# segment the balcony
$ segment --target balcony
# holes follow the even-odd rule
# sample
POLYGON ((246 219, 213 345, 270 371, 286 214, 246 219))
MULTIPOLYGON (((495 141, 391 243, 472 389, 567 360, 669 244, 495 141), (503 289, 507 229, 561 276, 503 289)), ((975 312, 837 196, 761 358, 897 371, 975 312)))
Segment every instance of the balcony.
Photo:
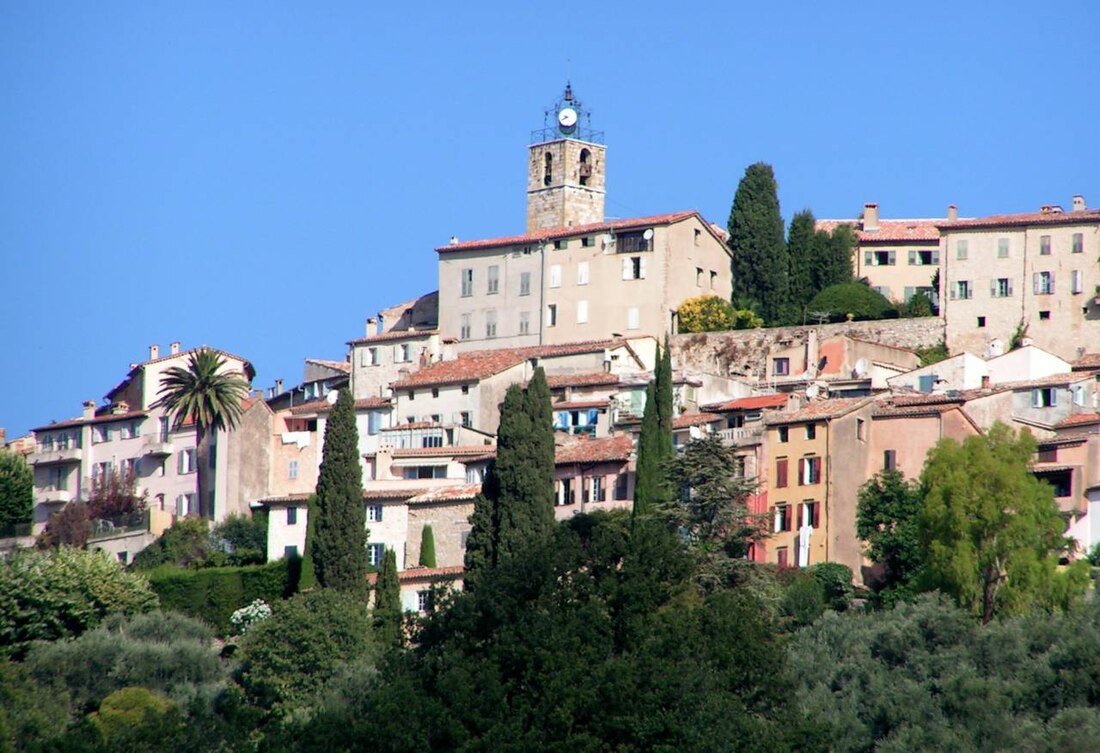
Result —
POLYGON ((40 504, 53 505, 62 505, 73 501, 74 495, 71 491, 64 489, 59 489, 52 487, 48 487, 37 492, 36 497, 36 502, 40 504))
POLYGON ((763 435, 763 426, 748 427, 730 428, 719 430, 717 433, 720 439, 727 445, 734 446, 759 443, 763 435))
POLYGON ((61 448, 53 446, 46 448, 40 445, 38 450, 30 455, 30 464, 37 466, 43 466, 70 463, 80 463, 82 459, 82 449, 79 447, 71 447, 61 448))
POLYGON ((159 435, 154 435, 146 438, 143 445, 143 454, 150 456, 160 457, 164 457, 172 454, 174 450, 172 442, 168 437, 159 435))

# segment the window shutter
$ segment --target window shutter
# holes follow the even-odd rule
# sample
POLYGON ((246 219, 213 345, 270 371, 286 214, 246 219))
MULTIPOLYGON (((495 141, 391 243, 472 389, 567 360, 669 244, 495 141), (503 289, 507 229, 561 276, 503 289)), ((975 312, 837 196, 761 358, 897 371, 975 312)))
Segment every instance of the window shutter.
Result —
POLYGON ((1057 404, 1057 396, 1058 390, 1054 388, 1050 388, 1050 407, 1055 407, 1057 404))
POLYGON ((185 471, 185 459, 186 451, 181 451, 178 456, 178 467, 177 472, 182 475, 185 471))
POLYGON ((798 462, 798 485, 801 486, 806 484, 806 475, 808 467, 806 463, 806 459, 802 458, 798 462))
POLYGON ((873 257, 871 251, 865 251, 864 256, 864 266, 873 266, 873 257))
POLYGON ((784 513, 784 530, 791 530, 792 526, 792 522, 791 518, 792 514, 792 509, 790 505, 786 505, 783 509, 784 513))
POLYGON ((375 522, 382 522, 383 518, 383 509, 384 509, 382 505, 377 505, 375 508, 375 522))
POLYGON ((939 250, 933 250, 931 256, 932 262, 935 266, 939 264, 940 254, 939 250))
POLYGON ((804 513, 805 504, 800 502, 797 507, 797 513, 796 520, 799 528, 805 519, 804 513))
POLYGON ((774 509, 774 513, 773 528, 774 532, 778 532, 782 530, 782 511, 780 507, 776 506, 774 509))
POLYGON ((820 514, 821 502, 814 502, 811 507, 812 521, 811 520, 812 527, 816 529, 820 527, 820 514))
POLYGON ((640 279, 646 279, 647 259, 643 255, 640 259, 640 274, 639 272, 640 279))
POLYGON ((776 464, 777 476, 776 484, 778 488, 785 488, 787 485, 787 478, 788 460, 784 458, 777 460, 776 464))
POLYGON ((917 265, 917 252, 914 250, 909 250, 908 254, 909 260, 909 265, 917 265))
POLYGON ((1033 274, 1033 294, 1038 294, 1040 286, 1040 276, 1037 272, 1033 274))
POLYGON ((632 273, 632 265, 631 261, 629 257, 624 257, 622 260, 622 279, 627 280, 631 279, 632 273))
POLYGON ((896 251, 892 250, 888 252, 888 264, 892 266, 896 264, 896 251))
POLYGON ((812 466, 813 470, 813 476, 815 480, 820 481, 821 477, 821 457, 816 457, 811 459, 812 466))
POLYGON ((957 290, 958 284, 957 282, 951 286, 949 292, 951 301, 957 299, 957 290))
POLYGON ((1050 272, 1048 277, 1049 283, 1049 287, 1048 291, 1051 295, 1055 293, 1055 280, 1054 273, 1050 272))
POLYGON ((1032 389, 1032 407, 1036 408, 1040 407, 1040 389, 1032 389))
POLYGON ((990 284, 990 297, 998 297, 998 292, 999 292, 997 279, 991 279, 990 284))

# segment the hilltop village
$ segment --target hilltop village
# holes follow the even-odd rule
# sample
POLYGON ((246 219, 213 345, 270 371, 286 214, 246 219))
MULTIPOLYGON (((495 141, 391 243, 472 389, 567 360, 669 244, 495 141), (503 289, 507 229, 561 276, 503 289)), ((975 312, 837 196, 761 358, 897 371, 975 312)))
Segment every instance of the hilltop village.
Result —
MULTIPOLYGON (((501 402, 508 387, 544 370, 553 398, 555 517, 633 505, 638 435, 659 348, 667 341, 672 360, 675 444, 713 435, 735 450, 738 473, 755 484, 748 507, 769 521, 769 535, 749 548, 748 559, 794 569, 830 561, 848 566, 860 581, 867 563, 855 524, 858 489, 883 468, 918 477, 928 452, 942 437, 961 439, 985 433, 998 421, 1030 432, 1039 442, 1032 473, 1051 485, 1078 557, 1100 542, 1100 214, 1076 195, 1067 209, 1050 204, 1029 212, 967 218, 951 205, 940 218, 890 219, 868 202, 860 217, 817 221, 817 232, 851 231, 851 276, 901 306, 920 295, 934 303, 934 315, 685 333, 681 304, 707 294, 729 302, 736 291, 728 230, 687 208, 646 217, 610 218, 605 214, 606 145, 569 87, 527 149, 527 219, 522 232, 472 240, 454 238, 436 249, 438 276, 416 300, 383 303, 360 323, 347 323, 345 360, 305 359, 301 383, 253 387, 237 426, 212 436, 206 484, 199 489, 195 426, 175 427, 155 401, 166 370, 185 366, 197 349, 179 342, 154 346, 120 371, 120 382, 69 420, 38 426, 30 436, 7 443, 34 467, 33 528, 8 544, 29 544, 65 506, 86 504, 95 482, 122 472, 135 479, 149 512, 138 524, 99 520, 89 544, 127 562, 179 519, 197 515, 216 521, 266 511, 268 560, 298 556, 305 550, 309 499, 317 484, 326 422, 340 388, 354 396, 371 565, 394 551, 405 609, 421 610, 431 583, 460 584, 473 504, 495 453, 501 402), (424 528, 434 531, 435 566, 420 566, 424 528)), ((251 382, 255 372, 246 355, 220 352, 228 368, 251 382)))

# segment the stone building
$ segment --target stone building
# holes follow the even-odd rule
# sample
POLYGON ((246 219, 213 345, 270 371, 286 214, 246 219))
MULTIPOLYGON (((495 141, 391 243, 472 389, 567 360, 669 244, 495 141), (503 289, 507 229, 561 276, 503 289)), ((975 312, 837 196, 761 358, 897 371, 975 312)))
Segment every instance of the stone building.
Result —
POLYGON ((946 342, 952 352, 965 351, 984 356, 1023 338, 1065 359, 1077 359, 1091 344, 1100 342, 1100 209, 1087 209, 1083 198, 1075 195, 1070 212, 1049 204, 1036 212, 954 220, 939 224, 944 290, 941 312, 946 320, 946 342))

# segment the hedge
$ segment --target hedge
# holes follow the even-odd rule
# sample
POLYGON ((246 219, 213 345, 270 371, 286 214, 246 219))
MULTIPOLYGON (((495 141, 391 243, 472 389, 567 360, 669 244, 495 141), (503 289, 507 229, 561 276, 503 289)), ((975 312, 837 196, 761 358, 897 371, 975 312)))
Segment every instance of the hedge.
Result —
POLYGON ((300 559, 285 559, 265 565, 210 568, 192 570, 169 566, 162 566, 147 573, 151 586, 159 597, 162 609, 177 612, 203 620, 224 635, 231 629, 229 618, 233 612, 259 598, 270 604, 292 595, 297 591, 301 570, 300 559))

